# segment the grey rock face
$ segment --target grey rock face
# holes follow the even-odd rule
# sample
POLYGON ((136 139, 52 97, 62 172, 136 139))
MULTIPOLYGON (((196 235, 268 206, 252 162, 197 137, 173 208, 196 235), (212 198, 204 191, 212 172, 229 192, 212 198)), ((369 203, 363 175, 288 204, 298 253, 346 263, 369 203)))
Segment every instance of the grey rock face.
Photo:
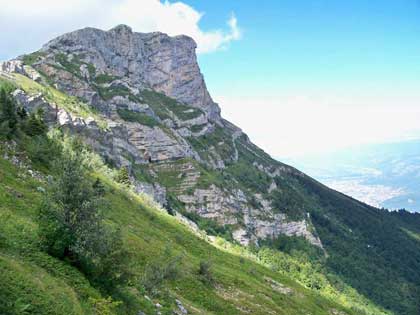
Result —
MULTIPOLYGON (((211 120, 220 120, 220 110, 217 104, 213 102, 208 92, 197 62, 195 53, 196 43, 190 37, 184 36, 171 37, 162 33, 135 33, 128 26, 120 25, 106 32, 98 29, 90 28, 83 29, 63 35, 47 43, 42 49, 43 53, 50 54, 64 53, 75 56, 83 56, 85 62, 93 64, 99 73, 108 73, 126 80, 133 86, 139 88, 149 87, 181 102, 204 110, 211 120)), ((80 70, 85 76, 89 74, 85 68, 80 70)), ((83 86, 78 86, 79 90, 83 90, 83 86)))
POLYGON ((24 65, 22 61, 20 60, 13 60, 9 61, 6 61, 2 63, 0 63, 0 70, 6 73, 18 73, 27 76, 35 81, 37 81, 41 78, 39 74, 28 66, 24 65))
POLYGON ((145 156, 147 155, 150 161, 162 161, 187 157, 191 157, 192 153, 187 143, 183 143, 181 139, 179 139, 170 131, 165 132, 164 130, 158 127, 150 127, 135 123, 125 123, 128 133, 128 141, 136 147, 145 156))
POLYGON ((138 193, 143 193, 153 197, 154 200, 162 206, 166 206, 167 202, 166 197, 166 189, 163 187, 156 183, 152 184, 144 182, 141 182, 135 181, 135 191, 138 193))
POLYGON ((274 213, 269 201, 264 199, 260 196, 255 196, 263 208, 257 209, 251 207, 244 193, 238 189, 232 194, 213 185, 206 189, 195 189, 193 195, 180 195, 179 198, 185 205, 187 211, 194 212, 203 217, 212 219, 223 225, 229 225, 236 226, 232 236, 237 241, 243 245, 247 245, 260 239, 275 238, 282 234, 289 236, 301 236, 307 239, 311 243, 322 248, 321 240, 311 232, 310 226, 307 220, 294 221, 288 220, 285 214, 279 213, 274 213), (243 226, 240 225, 243 221, 243 226))
POLYGON ((178 309, 174 311, 174 314, 183 315, 188 314, 188 312, 186 308, 185 308, 180 300, 176 299, 175 301, 178 309))

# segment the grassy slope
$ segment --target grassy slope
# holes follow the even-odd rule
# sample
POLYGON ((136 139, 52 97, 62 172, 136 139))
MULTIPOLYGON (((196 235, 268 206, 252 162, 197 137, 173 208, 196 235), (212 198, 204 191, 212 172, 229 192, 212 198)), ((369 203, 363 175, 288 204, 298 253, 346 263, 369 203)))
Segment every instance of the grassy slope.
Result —
MULTIPOLYGON (((285 277, 251 261, 220 250, 194 235, 174 218, 148 205, 144 200, 129 193, 109 182, 106 198, 110 205, 107 216, 112 222, 123 227, 125 242, 133 256, 132 272, 140 277, 146 264, 160 256, 168 245, 174 253, 184 253, 181 276, 166 284, 171 296, 179 297, 191 312, 197 314, 239 314, 249 312, 253 314, 328 314, 333 308, 339 311, 340 307, 303 288, 285 277), (212 287, 203 283, 197 273, 199 261, 210 259, 213 263, 216 286, 212 287), (280 294, 273 289, 264 277, 269 277, 293 289, 294 293, 290 295, 280 294)), ((91 309, 86 299, 90 296, 98 298, 99 294, 76 269, 43 253, 39 248, 37 242, 37 225, 35 221, 36 209, 41 199, 41 194, 37 189, 40 183, 28 178, 22 178, 23 172, 7 161, 0 159, 0 217, 1 246, 0 251, 0 294, 1 300, 0 313, 13 314, 91 314, 91 309)), ((118 291, 126 304, 120 309, 121 313, 135 314, 140 309, 152 311, 152 305, 145 300, 133 285, 118 291)), ((164 295, 159 300, 164 309, 172 307, 173 299, 164 295)))
POLYGON ((85 278, 78 271, 62 262, 52 258, 39 250, 37 243, 37 226, 34 221, 35 211, 41 200, 41 196, 37 189, 41 184, 30 178, 7 161, 0 159, 0 176, 1 180, 0 193, 0 314, 84 314, 87 306, 78 296, 88 296, 98 297, 99 293, 91 287, 85 278))

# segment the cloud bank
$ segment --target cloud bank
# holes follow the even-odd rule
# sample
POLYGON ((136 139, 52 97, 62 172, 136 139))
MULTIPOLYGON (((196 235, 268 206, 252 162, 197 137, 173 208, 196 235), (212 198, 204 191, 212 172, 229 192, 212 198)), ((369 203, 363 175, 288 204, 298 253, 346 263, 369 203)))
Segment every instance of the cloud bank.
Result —
POLYGON ((126 24, 132 27, 134 31, 143 32, 161 31, 173 36, 183 34, 190 36, 196 40, 198 53, 207 53, 226 48, 230 42, 240 39, 241 33, 235 14, 231 14, 224 27, 211 30, 203 30, 199 24, 204 14, 192 7, 180 1, 176 2, 153 0, 75 0, 70 1, 42 0, 35 1, 31 0, 0 0, 0 42, 2 43, 0 53, 0 60, 14 57, 14 56, 38 49, 45 42, 63 33, 88 26, 104 29, 109 29, 119 24, 126 24))

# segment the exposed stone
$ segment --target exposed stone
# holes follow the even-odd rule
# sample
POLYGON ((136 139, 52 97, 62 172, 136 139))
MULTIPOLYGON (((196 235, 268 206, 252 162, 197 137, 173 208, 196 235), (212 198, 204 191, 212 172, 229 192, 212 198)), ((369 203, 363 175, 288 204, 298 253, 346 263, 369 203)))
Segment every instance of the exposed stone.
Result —
POLYGON ((20 106, 24 107, 27 112, 34 112, 38 110, 38 109, 42 109, 44 113, 44 118, 47 123, 52 123, 56 121, 56 109, 54 105, 46 101, 41 93, 39 93, 32 95, 28 95, 23 91, 17 88, 12 94, 12 95, 20 106))
POLYGON ((155 201, 164 207, 167 203, 166 198, 166 189, 163 187, 156 183, 152 184, 148 183, 135 181, 135 191, 138 193, 143 193, 152 196, 155 201))
POLYGON ((175 302, 176 304, 178 309, 174 311, 174 314, 179 315, 183 315, 188 314, 188 312, 186 308, 185 308, 180 300, 176 299, 175 302))
POLYGON ((128 132, 128 141, 136 147, 143 155, 147 153, 151 160, 152 161, 162 161, 187 157, 193 157, 190 146, 181 138, 177 138, 174 134, 169 134, 159 127, 150 127, 135 123, 126 123, 125 126, 128 132))
POLYGON ((63 109, 59 109, 57 113, 57 120, 58 124, 62 126, 65 125, 69 125, 73 122, 72 121, 71 117, 68 112, 63 109))
MULTIPOLYGON (((195 55, 196 43, 188 36, 179 36, 171 37, 162 33, 135 33, 128 26, 120 25, 107 32, 92 28, 87 28, 65 34, 47 43, 42 49, 43 53, 50 54, 63 53, 84 56, 85 61, 94 65, 98 73, 110 73, 115 76, 127 78, 130 85, 139 88, 149 87, 181 102, 204 110, 211 120, 220 120, 220 109, 217 104, 213 102, 208 92, 195 55)), ((83 84, 79 82, 72 82, 77 84, 78 95, 82 97, 83 84)), ((66 76, 60 73, 61 82, 66 76)))
POLYGON ((29 77, 30 78, 35 81, 40 81, 41 77, 38 72, 33 69, 29 66, 22 64, 24 63, 20 60, 10 60, 12 61, 7 61, 0 63, 0 70, 6 73, 16 73, 24 75, 29 77))
POLYGON ((238 189, 232 193, 223 191, 214 184, 207 189, 195 189, 193 195, 187 195, 183 194, 179 195, 179 200, 185 204, 187 211, 194 212, 205 218, 211 218, 224 225, 238 225, 240 217, 246 226, 234 230, 232 235, 236 241, 243 245, 247 245, 251 242, 261 239, 271 238, 275 238, 280 235, 297 236, 301 236, 307 239, 311 243, 322 248, 321 240, 315 235, 311 231, 307 220, 295 221, 290 221, 284 213, 274 213, 270 201, 264 199, 259 195, 255 195, 262 208, 260 209, 255 209, 251 207, 244 193, 238 189))

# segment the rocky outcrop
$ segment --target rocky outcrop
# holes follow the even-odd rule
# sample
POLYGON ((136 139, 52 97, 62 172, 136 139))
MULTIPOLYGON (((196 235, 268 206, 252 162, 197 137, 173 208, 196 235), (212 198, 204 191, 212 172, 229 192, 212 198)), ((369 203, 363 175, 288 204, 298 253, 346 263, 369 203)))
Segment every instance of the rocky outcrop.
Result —
POLYGON ((18 103, 20 104, 29 112, 36 111, 39 107, 43 109, 47 123, 52 124, 56 123, 63 128, 84 137, 86 142, 92 146, 96 151, 119 166, 127 166, 131 167, 135 164, 143 164, 155 161, 160 161, 183 158, 184 157, 193 157, 195 154, 191 148, 182 137, 170 134, 159 127, 152 128, 136 123, 129 123, 119 120, 107 120, 107 130, 102 130, 93 117, 82 118, 52 104, 45 100, 42 94, 29 95, 21 90, 16 90, 13 94, 18 103))
MULTIPOLYGON (((86 65, 94 65, 96 73, 107 74, 121 78, 130 85, 138 89, 149 87, 181 102, 204 110, 211 120, 220 120, 220 110, 217 104, 213 102, 208 92, 197 62, 195 53, 196 43, 190 37, 184 36, 171 37, 162 33, 135 33, 128 26, 120 25, 106 32, 98 29, 88 28, 65 34, 47 43, 41 50, 48 58, 40 66, 44 71, 58 72, 48 66, 48 59, 61 53, 74 58, 80 58, 86 64, 81 71, 85 79, 89 74, 86 70, 86 65)), ((61 85, 64 81, 72 84, 71 90, 77 89, 81 96, 84 87, 82 80, 73 80, 69 82, 64 73, 58 73, 61 85)), ((89 94, 83 96, 89 98, 89 94)))
POLYGON ((311 231, 311 227, 309 221, 304 219, 297 221, 289 220, 285 214, 276 212, 271 206, 270 201, 264 199, 260 196, 256 196, 261 206, 260 208, 256 208, 252 207, 245 193, 239 189, 233 192, 225 191, 212 184, 208 189, 195 189, 192 195, 181 194, 178 199, 184 203, 187 211, 196 213, 203 217, 215 220, 222 225, 230 225, 234 227, 233 234, 233 238, 244 246, 259 239, 275 238, 280 235, 295 236, 301 236, 307 239, 311 243, 322 248, 322 244, 319 238, 311 231))
POLYGON ((135 192, 138 193, 142 193, 150 196, 153 197, 154 201, 155 201, 162 206, 166 206, 167 205, 166 194, 166 189, 160 185, 156 183, 151 184, 151 183, 144 182, 134 181, 135 192))
POLYGON ((23 61, 19 60, 10 60, 12 61, 7 61, 0 63, 0 70, 4 72, 5 73, 18 73, 27 76, 33 80, 38 82, 41 78, 41 77, 38 72, 34 71, 31 67, 24 65, 23 61))

